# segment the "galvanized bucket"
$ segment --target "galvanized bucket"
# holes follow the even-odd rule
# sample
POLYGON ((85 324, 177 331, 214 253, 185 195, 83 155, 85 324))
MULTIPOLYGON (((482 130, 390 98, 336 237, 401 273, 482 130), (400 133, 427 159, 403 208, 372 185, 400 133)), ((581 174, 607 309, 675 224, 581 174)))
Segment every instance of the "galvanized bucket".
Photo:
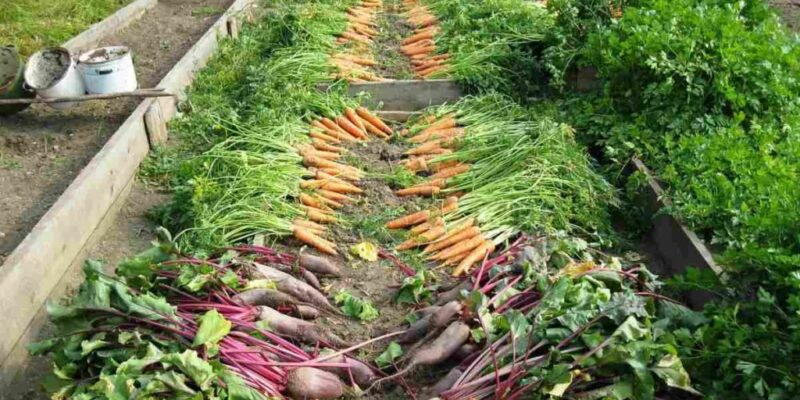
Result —
MULTIPOLYGON (((0 47, 0 99, 32 98, 36 94, 32 91, 27 90, 24 86, 24 69, 25 65, 22 61, 16 49, 12 46, 0 47)), ((13 105, 0 105, 0 116, 5 116, 14 114, 23 110, 30 106, 30 104, 17 104, 13 105)))

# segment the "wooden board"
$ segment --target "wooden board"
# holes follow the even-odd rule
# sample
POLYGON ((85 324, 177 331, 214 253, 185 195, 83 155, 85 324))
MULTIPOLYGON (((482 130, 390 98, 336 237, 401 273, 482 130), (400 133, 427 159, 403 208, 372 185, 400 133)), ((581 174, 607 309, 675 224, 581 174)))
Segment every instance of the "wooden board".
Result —
MULTIPOLYGON (((353 97, 365 96, 363 103, 369 108, 396 111, 419 111, 430 106, 456 102, 462 97, 462 91, 454 80, 397 80, 395 81, 359 83, 353 83, 348 86, 348 93, 353 97)), ((321 86, 320 90, 327 90, 328 86, 321 86)))
MULTIPOLYGON (((88 243, 107 219, 116 217, 112 207, 125 199, 125 189, 134 177, 138 168, 150 149, 145 124, 145 115, 155 100, 146 98, 130 115, 7 259, 0 269, 0 313, 3 317, 3 328, 0 337, 0 370, 3 376, 0 384, 11 382, 25 362, 27 355, 24 349, 36 329, 35 316, 41 314, 45 301, 52 296, 69 267, 83 263, 83 255, 88 243)), ((218 38, 227 35, 227 20, 254 4, 256 0, 236 0, 229 9, 186 54, 158 86, 180 94, 192 81, 195 71, 204 66, 217 47, 218 38)), ((174 115, 175 101, 171 96, 168 103, 172 110, 169 114, 162 108, 162 120, 167 121, 174 115)), ((0 385, 0 394, 5 389, 0 385)))
MULTIPOLYGON (((675 217, 660 211, 671 204, 660 184, 641 160, 635 157, 632 161, 633 170, 645 175, 648 184, 644 187, 645 210, 652 220, 651 238, 659 254, 666 264, 668 275, 678 274, 683 272, 690 267, 709 269, 719 276, 723 276, 724 270, 714 261, 712 253, 698 236, 675 217)), ((704 304, 714 298, 710 293, 701 291, 692 291, 687 294, 688 305, 695 309, 701 309, 704 304)))
POLYGON ((401 123, 406 121, 417 116, 423 114, 419 112, 399 111, 377 111, 377 116, 384 120, 392 121, 401 123))
POLYGON ((142 16, 147 11, 157 5, 158 0, 137 0, 132 3, 116 11, 115 13, 101 21, 91 26, 86 30, 63 44, 63 46, 74 54, 89 50, 96 46, 104 38, 124 28, 142 16))

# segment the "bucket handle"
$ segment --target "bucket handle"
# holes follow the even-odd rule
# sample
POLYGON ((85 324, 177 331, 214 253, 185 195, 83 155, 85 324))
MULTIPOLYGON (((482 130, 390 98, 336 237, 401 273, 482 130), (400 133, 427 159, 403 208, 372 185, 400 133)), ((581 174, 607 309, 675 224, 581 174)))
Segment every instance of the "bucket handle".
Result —
POLYGON ((22 89, 28 92, 34 93, 37 91, 32 87, 27 83, 28 82, 23 80, 22 87, 22 89))
POLYGON ((107 69, 103 70, 95 70, 95 72, 99 75, 106 75, 110 74, 114 72, 113 69, 107 69))

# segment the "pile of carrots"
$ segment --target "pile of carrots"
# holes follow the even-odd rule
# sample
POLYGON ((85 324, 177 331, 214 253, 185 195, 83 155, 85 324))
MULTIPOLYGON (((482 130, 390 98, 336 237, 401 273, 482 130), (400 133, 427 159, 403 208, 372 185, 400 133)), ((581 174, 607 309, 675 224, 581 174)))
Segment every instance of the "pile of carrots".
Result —
POLYGON ((442 216, 458 211, 458 197, 452 196, 445 199, 441 207, 431 210, 425 210, 413 213, 388 222, 385 226, 389 229, 409 229, 410 238, 396 247, 397 251, 408 250, 424 246, 422 254, 427 256, 427 260, 439 263, 439 268, 456 265, 452 275, 457 277, 469 272, 472 267, 486 256, 494 251, 494 243, 484 237, 479 227, 475 225, 474 217, 459 222, 448 229, 442 216))
POLYGON ((465 132, 464 128, 458 126, 456 119, 453 115, 446 115, 438 118, 431 116, 424 121, 430 125, 414 136, 410 137, 408 141, 418 145, 404 153, 409 157, 404 162, 405 168, 415 173, 426 171, 434 172, 427 181, 395 192, 400 196, 433 196, 439 194, 441 190, 447 186, 448 180, 469 170, 469 165, 455 161, 440 162, 433 165, 428 165, 428 161, 440 156, 452 153, 452 147, 457 140, 463 136, 465 132))
POLYGON ((410 58, 415 74, 424 79, 429 77, 433 74, 442 72, 446 70, 449 58, 449 54, 437 54, 437 49, 435 41, 435 37, 440 31, 439 22, 436 16, 432 14, 428 8, 423 5, 419 4, 417 0, 404 0, 404 5, 408 11, 406 15, 408 23, 415 28, 413 35, 403 39, 401 51, 410 58))
POLYGON ((327 232, 326 224, 336 223, 335 210, 341 208, 353 199, 348 195, 363 193, 356 185, 362 177, 362 172, 356 168, 337 162, 345 150, 340 143, 367 140, 370 134, 387 140, 394 132, 386 123, 362 106, 355 109, 346 108, 343 115, 337 117, 333 120, 326 118, 316 119, 310 122, 309 133, 311 144, 301 146, 298 151, 303 158, 303 163, 309 170, 314 179, 301 181, 301 188, 306 191, 298 197, 307 218, 293 221, 293 231, 295 238, 327 254, 336 255, 337 251, 333 243, 324 238, 327 232))
POLYGON ((347 50, 332 54, 329 60, 331 64, 337 68, 338 72, 334 77, 345 79, 351 82, 380 81, 388 80, 367 69, 378 64, 370 54, 370 47, 373 42, 373 38, 378 35, 376 17, 383 6, 381 0, 362 0, 359 6, 351 8, 347 12, 348 25, 346 30, 337 38, 336 43, 341 46, 351 44, 347 50))

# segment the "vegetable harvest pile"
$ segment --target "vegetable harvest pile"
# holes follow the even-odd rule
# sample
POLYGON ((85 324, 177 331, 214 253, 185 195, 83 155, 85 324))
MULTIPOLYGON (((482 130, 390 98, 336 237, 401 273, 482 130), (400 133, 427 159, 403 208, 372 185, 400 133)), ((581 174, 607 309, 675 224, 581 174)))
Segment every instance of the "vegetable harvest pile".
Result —
POLYGON ((521 399, 792 398, 799 393, 797 287, 796 208, 796 136, 799 58, 796 39, 789 39, 761 3, 688 0, 597 1, 583 0, 274 0, 237 39, 224 40, 211 62, 198 73, 171 131, 169 147, 155 149, 140 171, 142 180, 171 194, 148 215, 161 228, 153 247, 110 268, 91 260, 84 267, 85 280, 72 298, 47 305, 55 335, 30 347, 31 353, 52 357, 53 372, 43 385, 53 399, 232 399, 521 399), (616 189, 622 165, 638 154, 663 178, 675 205, 671 210, 713 244, 742 286, 712 287, 720 297, 700 313, 680 305, 680 291, 717 280, 696 271, 664 281, 650 271, 634 236, 640 231, 632 197, 616 189), (379 65, 388 58, 390 52, 420 79, 454 78, 466 92, 460 101, 426 108, 406 121, 394 121, 347 90, 352 83, 391 81, 401 68, 379 65), (576 92, 569 79, 586 65, 597 69, 604 91, 576 92), (773 65, 725 64, 751 50, 773 65), (728 213, 719 209, 740 201, 751 209, 728 213), (713 80, 713 68, 719 68, 727 81, 713 80), (732 46, 737 33, 746 50, 732 46), (705 40, 691 44, 682 35, 705 40), (758 160, 774 168, 766 173, 758 160))

